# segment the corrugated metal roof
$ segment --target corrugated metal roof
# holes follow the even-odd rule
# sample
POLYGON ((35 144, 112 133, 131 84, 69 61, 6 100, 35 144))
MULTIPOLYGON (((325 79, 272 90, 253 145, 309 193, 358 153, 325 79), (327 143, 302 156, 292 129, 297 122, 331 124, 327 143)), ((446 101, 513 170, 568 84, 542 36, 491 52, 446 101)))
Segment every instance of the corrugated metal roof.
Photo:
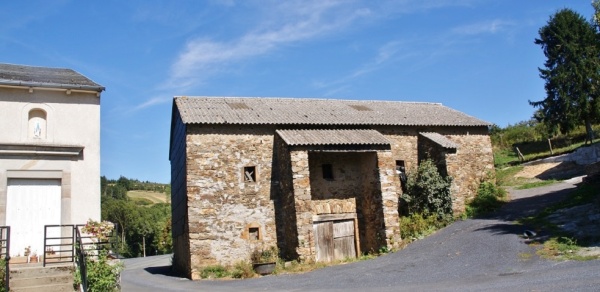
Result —
POLYGON ((435 143, 447 149, 455 149, 458 147, 457 144, 450 140, 446 137, 438 133, 430 132, 421 132, 419 134, 425 137, 435 143))
POLYGON ((88 90, 102 92, 105 88, 77 72, 71 69, 27 66, 23 65, 5 64, 0 64, 0 85, 35 87, 88 90))
POLYGON ((375 130, 361 129, 304 129, 300 130, 277 130, 276 132, 289 146, 300 145, 386 145, 391 144, 384 135, 375 130))
POLYGON ((245 124, 300 125, 401 125, 424 126, 488 126, 488 123, 437 103, 385 101, 371 101, 320 99, 288 98, 193 97, 175 97, 175 104, 181 115, 183 122, 187 124, 245 124))

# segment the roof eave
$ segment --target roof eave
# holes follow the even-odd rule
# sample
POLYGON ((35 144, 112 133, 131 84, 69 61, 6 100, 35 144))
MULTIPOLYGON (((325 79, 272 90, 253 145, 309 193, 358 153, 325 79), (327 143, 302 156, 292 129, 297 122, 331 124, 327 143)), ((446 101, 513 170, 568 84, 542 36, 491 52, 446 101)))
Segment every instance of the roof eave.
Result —
POLYGON ((55 83, 33 82, 12 80, 8 80, 4 79, 5 80, 0 80, 0 85, 20 87, 33 88, 46 88, 50 89, 79 90, 88 91, 101 92, 105 90, 105 87, 101 86, 85 85, 74 85, 55 83))
POLYGON ((375 123, 371 124, 363 123, 312 123, 308 122, 304 123, 262 123, 258 122, 252 123, 241 123, 219 122, 208 122, 204 121, 200 122, 194 121, 187 121, 183 120, 184 124, 189 125, 243 125, 254 126, 258 125, 271 126, 287 126, 300 125, 323 126, 391 126, 398 127, 396 126, 419 127, 488 127, 492 124, 489 123, 475 124, 379 124, 375 123))

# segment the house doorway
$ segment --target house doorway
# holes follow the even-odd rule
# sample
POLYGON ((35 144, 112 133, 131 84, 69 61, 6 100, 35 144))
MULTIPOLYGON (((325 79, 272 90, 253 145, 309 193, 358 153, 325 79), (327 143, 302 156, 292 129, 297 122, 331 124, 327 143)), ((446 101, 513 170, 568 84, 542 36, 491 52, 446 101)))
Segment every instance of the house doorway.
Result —
MULTIPOLYGON (((61 181, 53 179, 9 179, 7 187, 6 220, 6 224, 11 227, 11 245, 10 256, 23 256, 25 252, 25 248, 30 247, 30 251, 44 256, 44 225, 52 225, 61 223, 61 181)), ((60 231, 58 230, 57 234, 48 234, 47 237, 60 237, 60 231)))
POLYGON ((356 258, 356 254, 355 221, 354 219, 344 219, 342 220, 319 221, 313 222, 313 232, 315 238, 316 260, 318 262, 330 262, 336 260, 343 260, 349 258, 356 258))

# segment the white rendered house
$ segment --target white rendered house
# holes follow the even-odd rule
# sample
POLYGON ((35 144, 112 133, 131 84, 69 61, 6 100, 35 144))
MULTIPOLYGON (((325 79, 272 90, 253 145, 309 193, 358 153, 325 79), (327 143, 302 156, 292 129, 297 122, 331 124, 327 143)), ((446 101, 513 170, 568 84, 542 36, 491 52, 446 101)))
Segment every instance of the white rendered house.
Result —
POLYGON ((0 64, 0 225, 11 226, 11 256, 23 255, 25 247, 31 246, 31 253, 44 254, 44 225, 83 224, 89 219, 100 220, 100 94, 105 88, 71 69, 38 67, 8 64, 0 64))

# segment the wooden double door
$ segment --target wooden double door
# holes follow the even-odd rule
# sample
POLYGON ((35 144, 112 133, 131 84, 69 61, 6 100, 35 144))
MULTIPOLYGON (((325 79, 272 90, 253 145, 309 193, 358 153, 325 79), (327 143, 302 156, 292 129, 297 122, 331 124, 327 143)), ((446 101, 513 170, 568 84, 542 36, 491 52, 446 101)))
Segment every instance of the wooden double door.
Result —
POLYGON ((330 262, 336 260, 342 260, 348 258, 356 258, 357 254, 356 227, 356 219, 342 219, 338 220, 318 221, 313 223, 313 228, 315 241, 316 255, 316 261, 321 262, 330 262))

